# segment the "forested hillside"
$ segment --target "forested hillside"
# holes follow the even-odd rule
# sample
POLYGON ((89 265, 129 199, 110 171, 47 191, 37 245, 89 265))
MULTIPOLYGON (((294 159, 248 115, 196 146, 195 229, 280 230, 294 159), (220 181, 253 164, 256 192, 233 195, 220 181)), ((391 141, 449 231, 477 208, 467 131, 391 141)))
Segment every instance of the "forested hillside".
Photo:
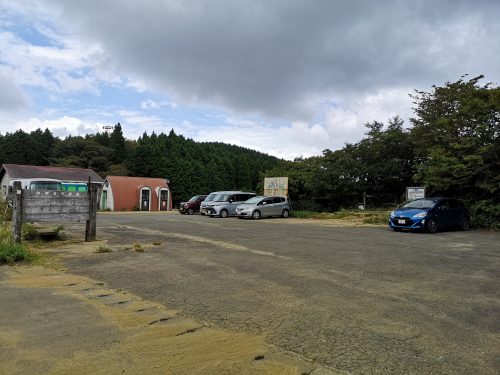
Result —
POLYGON ((168 134, 145 134, 137 140, 126 140, 123 135, 121 125, 117 124, 111 134, 105 133, 90 134, 84 137, 68 137, 62 140, 56 137, 48 130, 38 130, 28 133, 21 130, 0 136, 0 163, 10 163, 40 165, 71 166, 93 169, 103 177, 107 175, 125 175, 166 178, 170 181, 174 203, 188 199, 193 195, 219 190, 228 190, 237 189, 255 191, 260 181, 260 175, 278 162, 277 158, 249 149, 221 143, 200 143, 176 134, 172 131, 168 134))

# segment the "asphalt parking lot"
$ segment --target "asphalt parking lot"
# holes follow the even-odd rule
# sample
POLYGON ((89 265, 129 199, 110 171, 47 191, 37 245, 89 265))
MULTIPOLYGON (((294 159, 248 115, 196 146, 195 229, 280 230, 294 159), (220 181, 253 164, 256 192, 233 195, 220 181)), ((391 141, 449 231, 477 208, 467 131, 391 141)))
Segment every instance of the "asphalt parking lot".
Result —
POLYGON ((143 298, 161 303, 185 316, 225 329, 265 335, 267 342, 282 351, 322 365, 353 374, 499 374, 500 367, 500 233, 487 231, 443 232, 432 235, 419 233, 396 233, 383 226, 347 226, 325 221, 308 221, 292 219, 239 220, 235 218, 210 218, 196 215, 133 213, 103 213, 98 216, 98 237, 106 239, 113 252, 72 258, 65 261, 68 271, 101 280, 113 287, 129 291, 143 298), (147 247, 144 252, 136 252, 130 247, 137 242, 147 247))

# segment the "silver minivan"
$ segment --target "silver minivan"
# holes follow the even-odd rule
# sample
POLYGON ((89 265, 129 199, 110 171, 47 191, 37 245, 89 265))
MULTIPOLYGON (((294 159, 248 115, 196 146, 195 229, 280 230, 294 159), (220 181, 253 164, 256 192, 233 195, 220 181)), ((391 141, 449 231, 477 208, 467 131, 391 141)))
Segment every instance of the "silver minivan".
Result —
POLYGON ((256 196, 239 205, 236 209, 236 216, 240 218, 248 218, 259 219, 262 217, 280 216, 285 218, 289 217, 290 211, 289 203, 286 197, 280 196, 256 196))
POLYGON ((205 215, 207 213, 207 209, 218 195, 222 193, 224 193, 224 191, 216 191, 218 192, 214 192, 210 193, 200 205, 200 213, 201 215, 205 215))
POLYGON ((237 206, 242 203, 256 195, 255 193, 236 191, 232 192, 224 192, 218 195, 211 203, 207 208, 206 214, 210 216, 219 216, 223 218, 235 215, 237 206))

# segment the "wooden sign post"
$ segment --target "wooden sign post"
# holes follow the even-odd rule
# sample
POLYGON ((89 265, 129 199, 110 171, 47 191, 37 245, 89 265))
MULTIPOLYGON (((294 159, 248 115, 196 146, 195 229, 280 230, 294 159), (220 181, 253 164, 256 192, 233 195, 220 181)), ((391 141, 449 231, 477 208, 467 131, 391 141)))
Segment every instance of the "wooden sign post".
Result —
POLYGON ((15 181, 13 187, 12 205, 13 210, 12 213, 12 238, 15 243, 21 243, 22 215, 22 189, 20 181, 15 181))

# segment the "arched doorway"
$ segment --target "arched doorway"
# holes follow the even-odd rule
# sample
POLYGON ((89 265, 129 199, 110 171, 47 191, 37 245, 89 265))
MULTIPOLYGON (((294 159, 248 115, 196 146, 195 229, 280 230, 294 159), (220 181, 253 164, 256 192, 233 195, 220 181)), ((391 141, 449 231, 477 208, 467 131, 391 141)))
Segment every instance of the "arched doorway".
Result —
POLYGON ((140 190, 140 211, 150 211, 151 209, 151 189, 148 187, 142 187, 140 190))
POLYGON ((161 211, 165 211, 169 210, 169 200, 170 202, 169 196, 170 194, 168 189, 164 188, 160 188, 158 193, 159 199, 159 210, 161 211))

